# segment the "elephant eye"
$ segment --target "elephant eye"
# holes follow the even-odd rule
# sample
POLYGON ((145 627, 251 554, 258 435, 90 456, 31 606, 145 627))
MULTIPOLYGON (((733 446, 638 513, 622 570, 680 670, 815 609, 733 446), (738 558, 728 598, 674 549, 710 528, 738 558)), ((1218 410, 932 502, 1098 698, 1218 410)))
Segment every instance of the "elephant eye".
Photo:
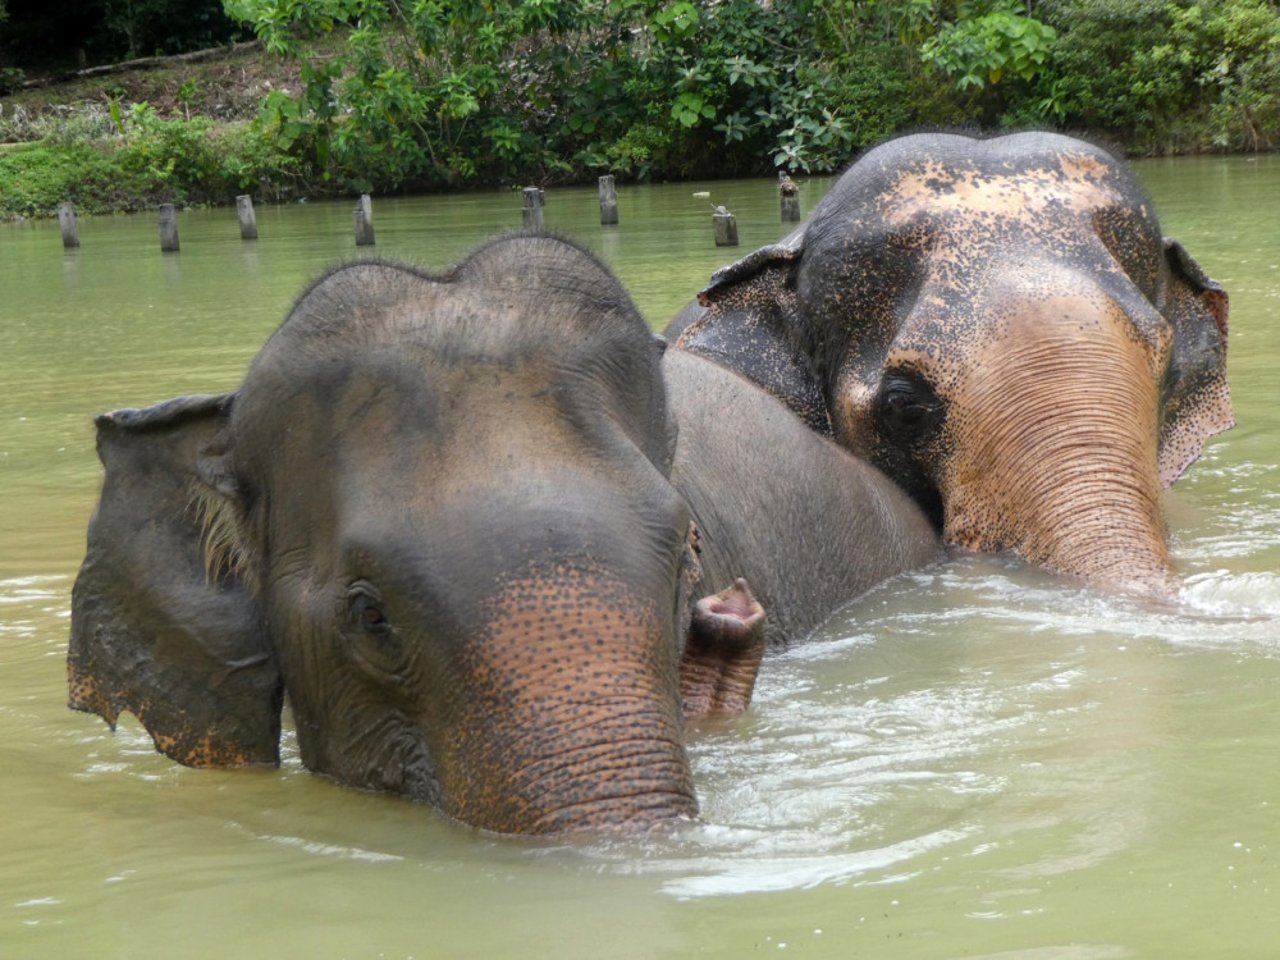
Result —
POLYGON ((346 595, 346 614, 350 627, 342 632, 345 637, 348 654, 356 664, 377 681, 398 687, 404 684, 411 657, 409 649, 395 629, 380 595, 372 586, 364 582, 358 582, 351 586, 346 595))
POLYGON ((356 587, 348 593, 348 606, 350 619, 353 624, 371 633, 381 635, 390 631, 391 625, 379 598, 367 589, 356 587))
POLYGON ((902 371, 887 374, 882 382, 876 410, 877 425, 882 435, 891 440, 904 444, 915 445, 925 441, 935 434, 941 425, 945 414, 945 406, 928 382, 914 372, 902 371))

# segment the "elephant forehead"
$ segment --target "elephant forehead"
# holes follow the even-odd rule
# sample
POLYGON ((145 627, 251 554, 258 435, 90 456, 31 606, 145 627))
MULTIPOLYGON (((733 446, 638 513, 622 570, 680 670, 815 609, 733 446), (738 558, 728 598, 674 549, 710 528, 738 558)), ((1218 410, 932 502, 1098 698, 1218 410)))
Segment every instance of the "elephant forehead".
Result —
POLYGON ((1086 154, 1065 154, 1044 165, 992 172, 973 166, 956 168, 935 160, 900 173, 881 195, 881 214, 889 225, 900 228, 925 220, 959 221, 964 224, 989 222, 993 219, 1030 223, 1039 221, 1051 214, 1060 218, 1063 214, 1085 216, 1124 202, 1125 197, 1114 182, 1115 170, 1098 158, 1086 154))
POLYGON ((975 361, 975 351, 992 350, 1007 363, 1012 347, 1025 339, 1028 347, 1051 352, 1071 351, 1067 345, 1076 339, 1095 340, 1105 332, 1139 346, 1150 376, 1157 377, 1166 360, 1172 336, 1168 323, 1119 271, 1086 271, 1049 258, 1032 258, 1002 264, 983 275, 980 285, 958 283, 953 273, 937 272, 922 290, 910 315, 895 335, 888 362, 922 371, 951 366, 958 377, 975 361))

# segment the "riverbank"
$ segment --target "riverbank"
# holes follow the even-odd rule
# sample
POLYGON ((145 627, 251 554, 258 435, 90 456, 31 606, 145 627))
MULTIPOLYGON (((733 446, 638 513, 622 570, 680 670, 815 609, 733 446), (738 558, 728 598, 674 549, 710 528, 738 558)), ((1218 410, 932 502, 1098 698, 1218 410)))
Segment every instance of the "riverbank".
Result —
POLYGON ((1054 127, 1092 136, 1136 156, 1270 150, 1280 144, 1280 13, 1257 0, 1216 0, 1190 11, 1168 2, 1132 11, 1061 2, 1039 4, 1044 23, 1009 11, 944 26, 922 21, 905 31, 870 8, 850 8, 845 20, 814 21, 789 7, 764 7, 753 0, 696 6, 681 2, 653 13, 629 9, 602 19, 539 25, 533 6, 478 49, 466 24, 422 36, 321 22, 255 23, 265 42, 115 65, 19 87, 0 98, 0 219, 48 217, 66 200, 90 214, 143 210, 164 202, 187 206, 227 204, 244 192, 265 203, 372 193, 429 193, 501 185, 582 183, 609 172, 626 182, 833 172, 864 148, 902 130, 936 127, 999 130, 1054 127), (995 60, 960 42, 971 35, 1005 37, 995 60))
POLYGON ((184 56, 156 58, 26 84, 0 98, 0 219, 55 216, 58 204, 70 200, 85 214, 131 212, 173 202, 184 206, 232 203, 236 193, 253 192, 263 200, 277 202, 332 192, 322 179, 309 177, 305 165, 275 144, 271 132, 255 122, 263 99, 275 90, 295 94, 300 88, 299 64, 268 54, 257 41, 184 56))

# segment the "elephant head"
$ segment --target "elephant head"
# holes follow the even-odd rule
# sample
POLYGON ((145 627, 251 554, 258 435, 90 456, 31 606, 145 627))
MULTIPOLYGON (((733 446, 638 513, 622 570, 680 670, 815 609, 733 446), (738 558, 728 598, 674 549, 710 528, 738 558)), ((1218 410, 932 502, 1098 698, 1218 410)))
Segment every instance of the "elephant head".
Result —
POLYGON ((1124 167, 1101 149, 1067 137, 1031 132, 984 141, 949 135, 906 136, 871 150, 844 174, 795 234, 718 272, 699 300, 667 329, 680 346, 737 369, 784 400, 814 428, 882 467, 932 515, 949 542, 978 551, 1014 550, 1031 562, 1093 581, 1160 593, 1172 587, 1159 495, 1198 455, 1207 437, 1234 425, 1225 374, 1227 296, 1175 241, 1164 239, 1150 201, 1124 167))
MULTIPOLYGON (((72 706, 114 719, 122 709, 139 715, 161 751, 189 765, 272 763, 277 760, 282 692, 287 690, 303 764, 347 784, 408 794, 474 826, 521 834, 650 823, 697 812, 683 739, 680 671, 697 563, 688 507, 669 481, 675 438, 661 374, 661 347, 614 279, 595 260, 557 239, 524 237, 494 242, 441 276, 377 262, 341 266, 310 286, 252 362, 235 395, 187 398, 99 417, 99 450, 107 475, 74 594, 69 664, 72 706)), ((720 619, 737 617, 732 601, 703 604, 720 619)), ((760 618, 745 602, 740 619, 760 618)))

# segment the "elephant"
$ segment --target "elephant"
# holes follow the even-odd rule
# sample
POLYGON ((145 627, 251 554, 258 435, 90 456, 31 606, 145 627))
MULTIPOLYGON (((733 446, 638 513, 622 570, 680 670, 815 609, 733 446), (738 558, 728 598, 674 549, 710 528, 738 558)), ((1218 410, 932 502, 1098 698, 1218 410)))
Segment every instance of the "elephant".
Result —
POLYGON ((1228 297, 1176 240, 1164 238, 1151 203, 1130 171, 1103 149, 1067 136, 1029 131, 985 140, 937 132, 900 137, 871 149, 846 170, 804 223, 783 240, 722 269, 664 331, 675 346, 724 364, 780 398, 815 430, 881 468, 921 505, 949 544, 976 551, 1012 551, 1031 563, 1098 585, 1163 599, 1177 592, 1161 509, 1160 494, 1196 459, 1209 437, 1234 425, 1226 373, 1228 297))
POLYGON ((686 718, 745 710, 766 649, 805 637, 838 605, 901 571, 931 562, 941 547, 927 518, 888 478, 802 425, 782 404, 730 371, 690 354, 666 351, 607 268, 571 242, 550 236, 519 235, 491 241, 442 274, 378 260, 340 265, 309 286, 256 356, 234 394, 189 396, 97 417, 98 449, 106 474, 73 593, 68 668, 71 706, 114 722, 125 709, 139 717, 160 752, 185 765, 218 767, 278 763, 284 697, 289 702, 302 764, 345 785, 406 795, 474 828, 519 834, 636 829, 696 815, 697 806, 686 749, 686 718))

